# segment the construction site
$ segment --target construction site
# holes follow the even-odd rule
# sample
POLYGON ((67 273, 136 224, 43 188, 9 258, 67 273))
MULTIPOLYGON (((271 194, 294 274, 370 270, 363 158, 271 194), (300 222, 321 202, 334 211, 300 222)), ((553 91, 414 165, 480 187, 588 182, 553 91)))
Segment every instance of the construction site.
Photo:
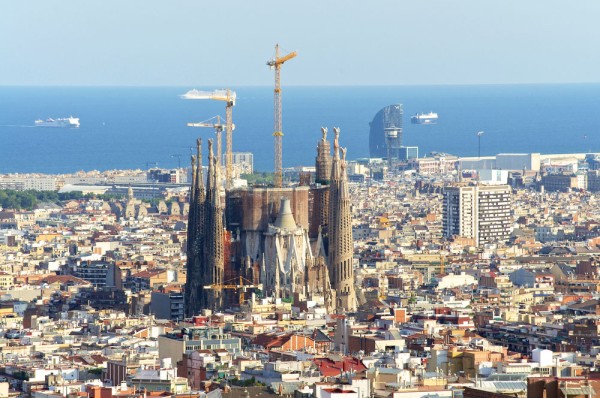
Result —
POLYGON ((238 95, 231 89, 208 91, 191 90, 181 96, 185 100, 211 100, 225 102, 225 119, 216 116, 201 122, 190 122, 187 126, 213 129, 216 137, 208 140, 208 168, 203 161, 203 142, 198 139, 196 153, 192 158, 192 185, 189 196, 190 208, 188 219, 187 254, 187 280, 185 290, 185 315, 189 317, 205 312, 244 306, 250 300, 296 303, 310 299, 324 306, 331 312, 355 310, 360 303, 355 293, 352 258, 353 251, 350 206, 347 184, 345 149, 339 146, 340 129, 334 128, 333 153, 327 136, 328 128, 322 128, 320 140, 316 133, 315 175, 303 175, 299 184, 283 183, 282 163, 283 159, 282 147, 283 137, 281 70, 283 65, 297 56, 296 51, 281 55, 277 44, 274 56, 266 63, 274 72, 274 126, 272 135, 274 140, 274 181, 273 186, 235 187, 232 166, 233 136, 234 129, 233 110, 238 95), (225 132, 225 147, 222 146, 222 132, 225 132))

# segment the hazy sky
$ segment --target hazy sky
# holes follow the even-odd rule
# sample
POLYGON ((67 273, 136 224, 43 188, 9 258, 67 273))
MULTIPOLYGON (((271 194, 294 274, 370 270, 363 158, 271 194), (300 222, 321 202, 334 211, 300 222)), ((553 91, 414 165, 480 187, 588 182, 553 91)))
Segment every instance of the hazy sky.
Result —
POLYGON ((278 41, 287 51, 296 50, 299 56, 284 66, 283 83, 290 85, 364 85, 600 82, 600 0, 345 0, 293 1, 271 0, 89 0, 0 0, 0 85, 161 85, 208 86, 272 85, 273 75, 264 62, 274 54, 274 44, 278 41))

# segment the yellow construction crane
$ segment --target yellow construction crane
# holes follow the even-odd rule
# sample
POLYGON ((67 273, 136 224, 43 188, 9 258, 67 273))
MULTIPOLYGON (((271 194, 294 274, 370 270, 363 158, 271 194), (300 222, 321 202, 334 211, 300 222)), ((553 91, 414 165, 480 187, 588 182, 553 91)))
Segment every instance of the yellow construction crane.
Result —
MULTIPOLYGON (((234 128, 232 118, 232 110, 236 100, 236 92, 229 89, 223 89, 211 91, 201 91, 193 89, 180 96, 184 99, 207 99, 227 102, 226 103, 226 122, 225 126, 226 136, 225 167, 226 171, 225 175, 227 188, 231 188, 233 176, 232 173, 232 162, 233 158, 232 153, 232 133, 234 128)), ((217 139, 217 150, 219 153, 218 157, 220 160, 221 154, 221 144, 219 139, 217 139)))
POLYGON ((237 290, 239 294, 238 295, 239 304, 240 306, 245 302, 244 294, 247 289, 254 288, 260 288, 260 286, 255 285, 249 280, 240 276, 227 281, 222 284, 205 285, 203 289, 210 289, 219 291, 228 290, 237 290))
MULTIPOLYGON (((187 123, 187 127, 207 127, 215 129, 217 148, 216 150, 217 154, 217 163, 221 168, 222 162, 221 156, 222 152, 222 130, 226 129, 226 125, 221 123, 221 117, 218 115, 205 121, 196 123, 187 123)), ((235 124, 232 124, 232 131, 235 130, 235 124)))
POLYGON ((275 70, 274 106, 274 154, 275 178, 274 183, 275 187, 282 187, 282 139, 283 135, 282 126, 282 113, 281 90, 280 80, 281 66, 287 61, 297 56, 295 51, 288 54, 282 57, 279 57, 279 45, 276 43, 275 50, 275 56, 266 63, 270 68, 275 70))

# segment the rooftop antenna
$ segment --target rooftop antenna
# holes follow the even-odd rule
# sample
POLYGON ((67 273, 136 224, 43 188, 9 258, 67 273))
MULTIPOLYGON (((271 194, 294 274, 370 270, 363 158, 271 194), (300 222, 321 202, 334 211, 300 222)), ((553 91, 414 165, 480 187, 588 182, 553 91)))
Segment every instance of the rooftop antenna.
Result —
POLYGON ((181 169, 181 156, 183 155, 179 154, 173 154, 172 153, 171 158, 175 158, 175 156, 178 160, 178 169, 181 169))
POLYGON ((478 131, 476 134, 478 138, 478 158, 482 157, 481 156, 481 137, 484 133, 484 131, 478 131))

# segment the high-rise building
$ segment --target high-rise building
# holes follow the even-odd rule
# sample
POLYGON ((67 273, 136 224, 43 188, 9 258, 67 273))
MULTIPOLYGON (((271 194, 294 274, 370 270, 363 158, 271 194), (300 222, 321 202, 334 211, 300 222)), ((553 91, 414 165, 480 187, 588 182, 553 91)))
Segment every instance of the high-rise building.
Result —
POLYGON ((253 174, 253 152, 232 152, 232 163, 234 167, 238 173, 236 174, 253 174))
POLYGON ((506 241, 509 237, 512 230, 511 199, 511 189, 508 185, 490 186, 475 185, 477 186, 453 186, 444 188, 443 209, 443 233, 446 238, 457 236, 473 239, 476 245, 506 241))
POLYGON ((370 133, 369 137, 370 155, 371 158, 388 158, 398 159, 398 153, 399 149, 402 144, 403 128, 403 108, 401 104, 396 104, 384 107, 377 113, 370 124, 370 133))

